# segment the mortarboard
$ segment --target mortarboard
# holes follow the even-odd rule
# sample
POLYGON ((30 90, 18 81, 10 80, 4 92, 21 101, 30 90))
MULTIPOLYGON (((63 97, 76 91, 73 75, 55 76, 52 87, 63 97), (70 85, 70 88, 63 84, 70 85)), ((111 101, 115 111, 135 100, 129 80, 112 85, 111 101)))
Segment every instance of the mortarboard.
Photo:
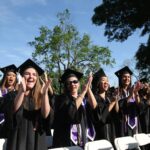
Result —
POLYGON ((83 73, 73 70, 68 68, 69 69, 66 69, 60 79, 60 82, 64 83, 66 80, 67 79, 72 76, 76 76, 78 79, 79 80, 82 78, 83 74, 83 73))
POLYGON ((93 77, 97 78, 96 77, 100 78, 101 77, 106 76, 106 75, 103 69, 101 67, 93 76, 93 77))
POLYGON ((128 68, 130 67, 126 66, 121 69, 115 72, 115 74, 118 78, 122 76, 122 74, 127 72, 128 73, 131 75, 134 73, 128 68))
POLYGON ((38 72, 39 76, 43 74, 44 72, 45 71, 34 62, 30 59, 28 59, 18 67, 18 69, 21 75, 22 75, 24 71, 28 68, 33 68, 38 72))
POLYGON ((147 78, 143 78, 139 80, 141 81, 139 82, 146 83, 148 82, 147 78))
POLYGON ((17 67, 13 64, 9 65, 5 67, 1 68, 0 69, 5 75, 8 71, 14 72, 16 75, 17 70, 18 71, 17 67))

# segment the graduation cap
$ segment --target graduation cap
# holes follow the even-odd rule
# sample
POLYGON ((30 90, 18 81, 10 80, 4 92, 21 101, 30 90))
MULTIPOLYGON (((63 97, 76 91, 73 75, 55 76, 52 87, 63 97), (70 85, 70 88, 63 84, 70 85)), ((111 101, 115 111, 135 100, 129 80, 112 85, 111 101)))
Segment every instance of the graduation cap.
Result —
POLYGON ((111 92, 113 92, 117 89, 113 86, 109 88, 110 93, 111 92))
POLYGON ((148 82, 148 79, 146 78, 143 78, 139 80, 141 81, 139 82, 146 83, 148 82))
POLYGON ((17 67, 13 64, 6 66, 2 68, 0 68, 1 71, 5 74, 9 71, 14 72, 16 75, 17 70, 18 71, 17 67))
POLYGON ((38 72, 39 76, 43 74, 44 72, 45 71, 34 62, 30 59, 28 59, 18 67, 18 69, 21 75, 23 75, 23 72, 28 68, 33 68, 38 72))
POLYGON ((83 75, 83 73, 73 70, 69 68, 67 69, 66 69, 60 79, 60 82, 63 83, 70 77, 74 76, 78 78, 79 81, 82 77, 83 75))
POLYGON ((129 73, 131 75, 134 73, 128 68, 130 67, 126 66, 121 69, 115 72, 115 74, 118 78, 122 76, 124 72, 125 73, 129 73))
POLYGON ((99 78, 104 76, 105 78, 106 75, 103 69, 101 68, 92 76, 96 78, 97 76, 99 78))

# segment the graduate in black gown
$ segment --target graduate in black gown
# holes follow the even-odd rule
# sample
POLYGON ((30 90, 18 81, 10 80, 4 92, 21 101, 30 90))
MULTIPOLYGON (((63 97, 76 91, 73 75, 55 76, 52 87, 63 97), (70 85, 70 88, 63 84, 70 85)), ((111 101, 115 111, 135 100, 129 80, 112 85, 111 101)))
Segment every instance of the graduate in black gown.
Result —
MULTIPOLYGON (((45 132, 46 126, 50 126, 53 113, 53 111, 49 103, 48 94, 48 87, 50 83, 49 79, 45 84, 42 80, 40 83, 40 75, 44 73, 44 71, 36 64, 30 59, 27 59, 23 64, 19 66, 19 71, 22 76, 22 80, 19 86, 19 90, 15 92, 9 93, 5 96, 4 97, 4 101, 7 105, 9 109, 10 110, 6 109, 8 110, 10 115, 12 114, 11 118, 10 116, 12 127, 9 136, 8 136, 6 149, 9 150, 45 150, 47 149, 46 140, 46 130, 45 132)), ((2 105, 5 106, 6 108, 6 105, 2 105)))
POLYGON ((142 86, 141 90, 139 92, 140 97, 141 101, 141 107, 142 105, 141 110, 140 119, 142 131, 144 133, 150 133, 150 86, 147 79, 145 78, 144 78, 140 80, 143 85, 142 86))
POLYGON ((93 77, 92 87, 94 95, 94 97, 92 97, 96 100, 92 100, 93 102, 96 101, 95 105, 94 103, 93 106, 93 112, 94 116, 93 121, 96 133, 96 137, 95 140, 105 139, 110 141, 113 145, 113 143, 115 136, 115 126, 114 128, 115 117, 117 109, 117 93, 113 95, 108 95, 107 93, 109 89, 109 83, 108 78, 102 68, 96 72, 93 77))
POLYGON ((141 85, 139 81, 134 85, 132 85, 131 80, 131 75, 133 74, 129 67, 126 66, 115 72, 115 75, 118 77, 119 81, 119 103, 119 122, 117 126, 116 126, 119 131, 120 135, 118 136, 132 136, 137 133, 141 132, 141 128, 139 120, 140 108, 140 98, 138 93, 139 89, 140 91, 141 85))
POLYGON ((89 106, 87 100, 85 100, 85 96, 89 87, 89 84, 91 84, 90 79, 85 85, 81 92, 79 94, 80 82, 81 77, 82 78, 83 74, 74 70, 70 69, 66 69, 64 73, 61 78, 61 82, 64 86, 64 90, 62 94, 55 96, 54 120, 54 124, 53 147, 59 147, 72 146, 76 145, 79 146, 84 147, 85 143, 88 141, 94 140, 95 133, 91 121, 90 123, 90 118, 88 106, 89 106))
MULTIPOLYGON (((0 83, 0 97, 2 97, 8 93, 8 92, 15 91, 17 86, 17 67, 13 64, 11 65, 6 66, 2 68, 0 68, 0 69, 3 74, 3 77, 0 83)), ((8 122, 5 120, 5 116, 6 114, 1 111, 4 109, 0 109, 0 138, 7 138, 8 130, 8 125, 7 127, 8 122)))

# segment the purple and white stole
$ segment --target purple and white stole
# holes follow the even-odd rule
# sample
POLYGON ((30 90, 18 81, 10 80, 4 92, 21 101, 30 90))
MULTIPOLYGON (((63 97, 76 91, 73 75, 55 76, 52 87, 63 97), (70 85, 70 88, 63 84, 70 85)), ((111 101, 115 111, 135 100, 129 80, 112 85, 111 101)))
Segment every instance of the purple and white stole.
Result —
MULTIPOLYGON (((73 124, 72 126, 71 124, 70 134, 70 138, 75 145, 80 144, 78 145, 83 146, 82 135, 82 133, 81 124, 73 124), (80 142, 79 140, 79 136, 81 140, 80 142)), ((87 126, 86 132, 87 133, 85 133, 87 138, 91 141, 93 141, 95 139, 96 133, 93 125, 91 122, 90 127, 87 123, 88 128, 87 126)), ((85 109, 85 104, 86 103, 82 102, 82 105, 85 109)))
MULTIPOLYGON (((134 113, 133 111, 135 110, 131 111, 129 115, 128 116, 128 126, 132 129, 134 129, 137 125, 137 118, 134 113)), ((133 97, 131 100, 130 98, 130 103, 135 103, 135 99, 133 97)))

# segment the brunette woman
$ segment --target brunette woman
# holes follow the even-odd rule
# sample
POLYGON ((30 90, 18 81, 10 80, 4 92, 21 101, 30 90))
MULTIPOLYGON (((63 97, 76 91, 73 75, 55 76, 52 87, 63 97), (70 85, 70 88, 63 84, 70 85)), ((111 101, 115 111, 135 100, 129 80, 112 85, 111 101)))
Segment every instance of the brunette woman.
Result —
POLYGON ((94 129, 91 122, 89 112, 87 101, 85 100, 85 96, 89 87, 91 83, 90 79, 84 86, 84 87, 80 92, 80 79, 82 78, 83 74, 80 72, 70 69, 66 69, 64 73, 61 77, 61 82, 64 86, 63 91, 63 93, 55 97, 55 108, 54 127, 54 131, 53 146, 56 147, 61 147, 77 145, 83 147, 84 147, 85 143, 88 141, 94 140, 95 134, 94 129))
MULTIPOLYGON (((7 66, 0 69, 2 71, 3 75, 3 77, 0 83, 0 97, 4 97, 8 92, 14 91, 16 90, 17 82, 17 67, 13 64, 8 66, 7 66)), ((6 116, 8 116, 6 115, 8 114, 3 112, 3 108, 1 109, 0 110, 1 114, 0 112, 0 138, 7 138, 8 132, 9 131, 8 128, 8 124, 6 116)), ((3 102, 1 101, 0 101, 1 104, 3 102)))

